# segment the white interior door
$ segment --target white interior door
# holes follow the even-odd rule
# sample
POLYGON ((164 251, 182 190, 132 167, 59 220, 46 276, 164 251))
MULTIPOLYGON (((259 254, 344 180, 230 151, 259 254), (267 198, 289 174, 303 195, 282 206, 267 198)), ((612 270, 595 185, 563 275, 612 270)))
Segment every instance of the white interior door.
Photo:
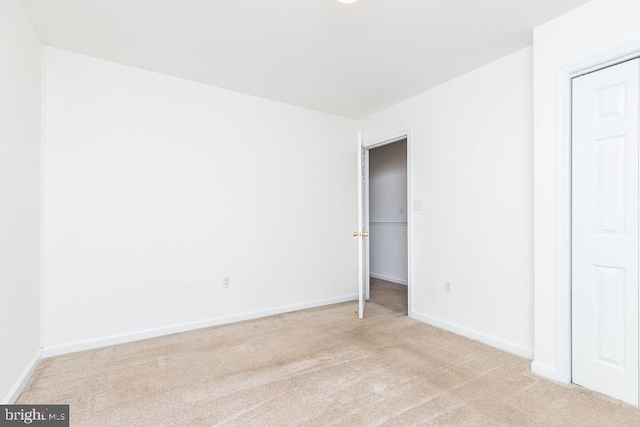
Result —
POLYGON ((358 214, 357 231, 353 234, 358 240, 358 262, 359 280, 358 285, 359 291, 359 317, 361 320, 364 316, 366 301, 366 273, 368 257, 365 241, 368 235, 364 225, 365 215, 365 160, 364 151, 361 133, 359 131, 357 144, 358 154, 358 164, 357 168, 358 174, 358 214))
POLYGON ((364 199, 363 203, 364 207, 363 218, 363 222, 364 230, 367 236, 364 240, 364 269, 365 291, 365 298, 368 302, 370 298, 370 267, 371 269, 370 260, 370 239, 368 236, 370 232, 370 187, 369 164, 370 150, 363 148, 364 172, 363 189, 364 193, 363 195, 364 199))
POLYGON ((638 406, 638 320, 638 284, 639 252, 638 248, 639 204, 638 182, 639 78, 639 60, 634 60, 573 79, 572 204, 572 348, 573 382, 638 406))

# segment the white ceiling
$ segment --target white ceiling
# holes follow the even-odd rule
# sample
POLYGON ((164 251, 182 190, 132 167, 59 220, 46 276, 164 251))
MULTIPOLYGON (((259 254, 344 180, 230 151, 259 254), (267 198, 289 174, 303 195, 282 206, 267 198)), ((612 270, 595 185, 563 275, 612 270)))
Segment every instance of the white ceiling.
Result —
POLYGON ((351 118, 360 118, 417 94, 526 46, 532 44, 532 28, 583 4, 589 0, 362 0, 354 4, 342 4, 334 0, 23 0, 44 44, 128 65, 351 118))

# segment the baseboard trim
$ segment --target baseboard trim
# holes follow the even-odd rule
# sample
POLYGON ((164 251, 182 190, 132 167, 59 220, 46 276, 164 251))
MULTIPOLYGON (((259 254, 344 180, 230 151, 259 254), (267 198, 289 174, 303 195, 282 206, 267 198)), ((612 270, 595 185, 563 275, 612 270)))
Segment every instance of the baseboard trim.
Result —
POLYGON ((531 360, 533 359, 533 350, 529 348, 519 345, 485 333, 439 319, 431 316, 425 315, 412 310, 411 317, 415 319, 439 328, 480 342, 503 351, 531 360))
POLYGON ((357 300, 359 295, 348 295, 346 296, 314 301, 305 303, 285 306, 264 310, 223 317, 212 318, 200 321, 190 322, 159 328, 145 330, 137 332, 81 341, 65 344, 50 346, 45 346, 42 350, 43 357, 46 358, 87 350, 163 336, 183 332, 259 318, 307 309, 357 300))
POLYGON ((40 364, 43 358, 43 353, 42 349, 39 349, 34 357, 27 366, 23 372, 2 402, 2 404, 14 404, 24 389, 34 373, 37 368, 40 364))
POLYGON ((392 277, 379 274, 375 273, 370 273, 370 277, 398 284, 403 285, 408 285, 408 281, 392 277))
POLYGON ((531 364, 531 371, 535 374, 546 378, 550 380, 566 384, 568 383, 561 378, 559 378, 557 370, 552 366, 541 363, 534 360, 531 364))

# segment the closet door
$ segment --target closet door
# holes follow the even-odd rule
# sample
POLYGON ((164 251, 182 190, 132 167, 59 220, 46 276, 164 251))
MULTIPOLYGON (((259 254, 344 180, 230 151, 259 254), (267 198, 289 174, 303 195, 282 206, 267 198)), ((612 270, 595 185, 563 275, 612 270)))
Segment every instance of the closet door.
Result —
POLYGON ((364 319, 367 291, 367 285, 369 280, 368 263, 369 257, 368 250, 369 246, 366 241, 368 237, 368 232, 365 223, 365 172, 366 160, 365 151, 362 138, 362 134, 358 132, 357 148, 358 158, 357 172, 358 186, 358 205, 357 230, 352 235, 358 239, 358 264, 359 278, 358 282, 359 302, 359 306, 358 315, 360 319, 364 319))
POLYGON ((638 406, 638 320, 639 251, 638 244, 639 212, 638 158, 639 118, 638 100, 639 60, 634 60, 573 79, 572 198, 572 331, 573 382, 586 387, 638 406))

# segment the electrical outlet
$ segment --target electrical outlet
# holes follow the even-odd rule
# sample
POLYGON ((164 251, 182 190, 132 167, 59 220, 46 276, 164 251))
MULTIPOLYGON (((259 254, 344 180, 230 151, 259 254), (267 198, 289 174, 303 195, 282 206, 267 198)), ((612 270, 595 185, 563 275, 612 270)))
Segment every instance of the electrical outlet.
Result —
POLYGON ((452 293, 452 287, 450 282, 445 282, 445 292, 448 293, 452 293))
POLYGON ((230 277, 225 277, 223 280, 222 287, 225 288, 230 288, 231 284, 230 281, 230 277))

